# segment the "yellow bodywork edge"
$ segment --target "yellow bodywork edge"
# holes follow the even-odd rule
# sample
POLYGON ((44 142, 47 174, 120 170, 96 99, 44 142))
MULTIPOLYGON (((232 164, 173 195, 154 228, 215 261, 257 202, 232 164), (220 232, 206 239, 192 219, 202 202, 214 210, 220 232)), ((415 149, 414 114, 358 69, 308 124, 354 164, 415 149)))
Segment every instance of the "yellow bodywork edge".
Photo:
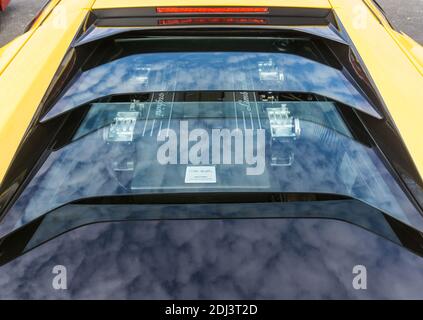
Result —
POLYGON ((423 177, 423 129, 421 123, 423 116, 423 78, 419 69, 406 53, 403 47, 392 37, 392 32, 387 31, 388 25, 383 24, 383 18, 375 19, 375 12, 370 11, 369 4, 362 0, 330 0, 336 14, 339 18, 360 55, 381 96, 408 150, 421 177, 423 177))
POLYGON ((387 32, 389 33, 392 38, 398 45, 404 53, 410 60, 415 66, 423 77, 423 47, 406 35, 398 32, 392 29, 390 24, 385 17, 379 10, 375 5, 372 0, 362 0, 379 20, 382 24, 387 32))
POLYGON ((25 45, 34 32, 42 23, 48 16, 54 8, 61 0, 53 0, 45 7, 40 15, 29 30, 23 34, 19 36, 1 48, 0 49, 0 76, 7 67, 13 60, 15 56, 19 53, 20 49, 25 45))
POLYGON ((0 49, 0 76, 7 67, 8 67, 20 50, 25 44, 30 37, 32 33, 33 32, 28 32, 16 38, 1 48, 0 49))
POLYGON ((37 27, 33 29, 31 35, 9 65, 0 76, 0 142, 1 149, 0 158, 0 181, 2 181, 12 161, 19 146, 25 139, 25 134, 43 97, 49 86, 54 75, 57 71, 63 58, 76 34, 92 7, 94 0, 74 0, 70 1, 62 1, 55 6, 49 16, 37 27))

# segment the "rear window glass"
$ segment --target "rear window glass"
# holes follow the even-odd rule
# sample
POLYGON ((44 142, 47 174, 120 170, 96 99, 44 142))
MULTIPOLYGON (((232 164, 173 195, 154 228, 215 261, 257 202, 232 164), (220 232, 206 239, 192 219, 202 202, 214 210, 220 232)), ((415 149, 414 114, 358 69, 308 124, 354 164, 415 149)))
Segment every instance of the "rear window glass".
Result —
MULTIPOLYGON (((3 234, 31 221, 39 216, 65 204, 84 198, 120 195, 164 193, 228 192, 244 192, 309 193, 342 195, 362 201, 407 223, 423 229, 420 215, 374 148, 357 138, 351 127, 353 108, 372 114, 374 110, 366 99, 341 70, 329 65, 318 53, 317 47, 307 39, 276 44, 280 52, 229 51, 136 53, 116 56, 103 64, 83 69, 78 73, 44 120, 77 107, 85 108, 84 115, 68 143, 50 154, 10 209, 0 227, 3 234)), ((277 41, 266 39, 263 46, 272 45, 277 41)))
MULTIPOLYGON (((124 47, 128 55, 119 58, 101 65, 80 72, 47 115, 47 119, 83 104, 105 96, 135 92, 184 91, 276 91, 314 93, 349 105, 374 116, 379 115, 369 102, 343 71, 328 64, 313 41, 304 39, 255 39, 261 46, 262 52, 239 52, 235 51, 225 52, 177 52, 130 54, 134 40, 118 41, 118 45, 124 47)), ((135 41, 139 47, 150 46, 159 45, 159 41, 151 40, 135 41)), ((248 47, 248 39, 232 39, 235 43, 240 42, 240 47, 244 46, 248 47)), ((216 40, 203 41, 205 46, 212 46, 216 40)))
POLYGON ((147 101, 134 101, 130 103, 93 103, 74 136, 71 143, 50 155, 14 206, 6 218, 19 217, 15 227, 30 221, 40 215, 68 202, 88 197, 114 195, 165 192, 235 191, 327 193, 351 196, 391 214, 404 221, 415 210, 373 149, 355 140, 344 121, 334 102, 277 101, 275 96, 264 97, 252 92, 228 92, 220 94, 220 101, 195 101, 202 93, 182 93, 161 92, 149 94, 147 101), (187 102, 176 101, 179 95, 187 97, 187 102))

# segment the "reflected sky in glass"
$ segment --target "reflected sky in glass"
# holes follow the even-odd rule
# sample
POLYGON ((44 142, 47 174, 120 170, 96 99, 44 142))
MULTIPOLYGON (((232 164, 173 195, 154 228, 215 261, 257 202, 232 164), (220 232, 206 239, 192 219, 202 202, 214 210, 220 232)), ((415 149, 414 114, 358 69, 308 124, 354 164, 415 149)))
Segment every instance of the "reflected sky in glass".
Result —
POLYGON ((375 116, 380 117, 367 100, 348 80, 342 71, 304 57, 288 53, 257 53, 235 52, 178 52, 176 53, 150 53, 127 56, 119 59, 80 73, 45 117, 45 120, 78 106, 108 95, 141 92, 180 91, 277 91, 315 93, 343 103, 375 116))
MULTIPOLYGON (((354 140, 342 121, 334 104, 327 102, 296 103, 292 101, 289 105, 293 115, 299 118, 301 129, 301 136, 289 147, 294 160, 290 166, 276 166, 271 163, 273 148, 270 143, 269 124, 263 116, 260 122, 267 131, 265 160, 266 166, 263 174, 256 176, 246 175, 246 164, 216 165, 217 183, 208 185, 189 185, 185 183, 186 165, 180 164, 161 165, 157 160, 157 149, 164 143, 157 140, 159 123, 163 121, 163 130, 168 124, 174 132, 179 132, 180 122, 183 118, 184 103, 173 104, 173 117, 168 121, 150 116, 150 120, 140 119, 135 126, 134 139, 131 143, 112 143, 105 141, 105 131, 111 127, 109 122, 97 124, 91 121, 83 122, 80 128, 83 134, 62 149, 52 152, 6 216, 0 230, 2 234, 18 227, 59 206, 82 198, 111 195, 138 194, 146 194, 154 192, 191 192, 216 190, 227 191, 256 191, 298 193, 322 193, 344 195, 360 200, 422 230, 421 217, 373 149, 354 140), (125 172, 115 170, 117 163, 131 164, 125 172)), ((210 133, 213 128, 235 128, 237 121, 232 113, 224 117, 195 117, 187 119, 190 129, 202 128, 210 133)), ((114 108, 107 109, 104 105, 93 105, 93 110, 116 113, 114 108)), ((208 103, 215 110, 228 110, 217 103, 208 103)), ((149 114, 153 114, 154 108, 149 108, 149 114)), ((259 123, 257 116, 252 125, 259 123)), ((202 104, 198 110, 205 108, 202 104)), ((122 104, 121 108, 130 104, 122 104)))
POLYGON ((0 299, 44 299, 48 298, 79 299, 270 299, 422 299, 423 274, 422 259, 397 245, 351 224, 339 221, 316 219, 256 219, 248 220, 170 221, 105 223, 80 228, 52 240, 23 256, 0 268, 0 299), (63 265, 67 267, 68 290, 54 290, 52 286, 52 270, 55 265, 63 265), (356 265, 364 265, 367 270, 367 290, 355 290, 351 284, 355 275, 351 272, 356 265))

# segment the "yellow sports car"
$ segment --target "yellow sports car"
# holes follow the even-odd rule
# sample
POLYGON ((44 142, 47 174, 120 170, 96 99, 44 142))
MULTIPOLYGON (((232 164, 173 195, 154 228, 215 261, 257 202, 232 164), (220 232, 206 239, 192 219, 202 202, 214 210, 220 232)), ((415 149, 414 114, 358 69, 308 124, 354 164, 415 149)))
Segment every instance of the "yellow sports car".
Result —
POLYGON ((202 0, 51 0, 43 7, 26 32, 0 50, 0 298, 223 298, 227 299, 332 298, 423 298, 423 48, 391 25, 380 8, 373 0, 258 0, 254 1, 202 0))

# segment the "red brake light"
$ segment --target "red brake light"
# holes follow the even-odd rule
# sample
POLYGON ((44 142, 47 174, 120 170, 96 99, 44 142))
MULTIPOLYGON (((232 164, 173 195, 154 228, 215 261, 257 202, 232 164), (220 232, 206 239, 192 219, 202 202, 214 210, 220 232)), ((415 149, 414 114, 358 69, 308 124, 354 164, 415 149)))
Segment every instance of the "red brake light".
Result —
POLYGON ((261 24, 259 25, 267 24, 267 20, 258 18, 221 18, 215 17, 217 18, 197 18, 175 19, 163 19, 159 20, 159 25, 182 25, 193 24, 197 25, 204 24, 261 24))
POLYGON ((156 12, 160 14, 220 14, 228 14, 249 13, 268 13, 269 11, 267 7, 157 7, 156 12))

